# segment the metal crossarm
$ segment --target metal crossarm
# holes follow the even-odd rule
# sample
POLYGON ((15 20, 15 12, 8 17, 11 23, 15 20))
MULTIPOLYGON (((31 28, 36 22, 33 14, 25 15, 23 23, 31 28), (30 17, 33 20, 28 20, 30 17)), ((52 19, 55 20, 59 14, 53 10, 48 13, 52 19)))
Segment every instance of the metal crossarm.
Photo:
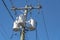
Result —
POLYGON ((18 8, 14 7, 13 6, 12 10, 23 10, 34 9, 40 9, 41 8, 40 4, 39 6, 35 7, 30 6, 18 8))

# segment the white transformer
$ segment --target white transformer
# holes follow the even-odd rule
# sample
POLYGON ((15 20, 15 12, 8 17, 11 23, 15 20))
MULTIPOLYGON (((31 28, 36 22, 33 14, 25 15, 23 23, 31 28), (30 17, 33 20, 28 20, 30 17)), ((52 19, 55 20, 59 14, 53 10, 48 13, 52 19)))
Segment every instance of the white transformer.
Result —
POLYGON ((19 29, 18 21, 16 19, 13 24, 13 29, 14 31, 18 31, 19 29))
POLYGON ((15 31, 19 31, 17 30, 23 29, 21 28, 25 26, 25 19, 24 15, 20 15, 17 17, 16 18, 15 22, 14 20, 13 29, 15 31))
POLYGON ((21 14, 18 19, 18 23, 22 26, 25 26, 25 16, 22 14, 21 14))
POLYGON ((35 20, 31 18, 28 22, 30 25, 29 29, 32 30, 34 30, 36 25, 36 24, 35 20))

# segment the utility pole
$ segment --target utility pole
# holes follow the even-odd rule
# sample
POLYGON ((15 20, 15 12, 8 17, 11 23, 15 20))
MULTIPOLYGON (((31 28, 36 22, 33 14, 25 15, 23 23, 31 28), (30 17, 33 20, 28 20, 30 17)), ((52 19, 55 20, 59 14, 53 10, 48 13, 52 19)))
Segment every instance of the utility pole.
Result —
MULTIPOLYGON (((26 25, 26 23, 27 19, 26 21, 28 12, 34 9, 40 9, 42 7, 40 5, 36 7, 28 6, 30 5, 25 5, 25 7, 17 8, 15 7, 11 9, 14 10, 24 10, 24 14, 23 15, 25 19, 24 20, 23 24, 22 24, 18 23, 16 24, 18 25, 19 24, 19 28, 18 26, 17 27, 15 23, 16 23, 15 21, 14 26, 15 24, 14 29, 13 27, 14 31, 18 31, 20 28, 20 24, 22 27, 21 30, 20 34, 21 32, 20 40, 25 40, 25 33, 26 29, 25 31, 26 25), (22 26, 23 25, 24 23, 24 26, 22 26), (17 28, 18 28, 18 29, 17 30, 17 28)), ((34 26, 34 20, 33 19, 29 20, 32 22, 30 22, 31 26, 30 25, 29 30, 35 30, 33 26, 34 26)), ((20 19, 20 21, 21 21, 21 20, 20 19)))

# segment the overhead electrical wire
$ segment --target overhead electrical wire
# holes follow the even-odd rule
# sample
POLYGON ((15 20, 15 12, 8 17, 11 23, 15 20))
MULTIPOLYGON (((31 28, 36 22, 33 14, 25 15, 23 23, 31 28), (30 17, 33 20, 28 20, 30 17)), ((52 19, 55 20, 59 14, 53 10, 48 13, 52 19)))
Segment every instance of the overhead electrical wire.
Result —
POLYGON ((0 29, 0 33, 5 40, 7 40, 6 37, 2 31, 0 29))
POLYGON ((9 14, 11 17, 14 22, 14 18, 8 8, 4 1, 5 0, 2 0, 3 3, 5 7, 9 13, 9 14))
MULTIPOLYGON (((7 39, 6 35, 5 37, 6 33, 5 31, 1 31, 1 30, 0 28, 0 33, 3 37, 5 40, 7 40, 7 39)), ((0 24, 0 26, 1 26, 1 25, 0 24)))
MULTIPOLYGON (((37 25, 38 25, 36 21, 36 39, 37 40, 39 40, 38 34, 38 30, 37 32, 38 29, 38 26, 37 25)), ((38 0, 34 0, 37 2, 37 6, 40 6, 40 1, 38 0)), ((38 9, 38 13, 37 14, 40 14, 40 9, 38 9)), ((38 15, 36 15, 36 16, 37 16, 38 15)))
POLYGON ((37 33, 38 35, 37 28, 37 21, 36 23, 36 40, 38 40, 38 36, 37 33))
MULTIPOLYGON (((37 30, 37 21, 35 26, 36 26, 35 34, 36 36, 36 40, 38 40, 38 36, 37 33, 38 35, 37 30)), ((30 18, 32 18, 32 10, 30 10, 30 18)), ((31 8, 33 6, 31 4, 33 3, 30 3, 31 8)))
MULTIPOLYGON (((36 40, 38 40, 37 37, 38 39, 37 30, 37 21, 35 26, 36 26, 35 32, 36 38, 36 40)), ((32 18, 32 9, 30 9, 29 13, 30 11, 30 18, 32 18)), ((32 6, 32 4, 31 2, 29 6, 33 7, 32 6)))
MULTIPOLYGON (((13 0, 9 0, 12 6, 12 8, 15 7, 13 2, 11 1, 13 0)), ((14 10, 15 14, 15 16, 17 16, 17 12, 18 11, 14 10)))
POLYGON ((38 14, 40 14, 40 10, 42 7, 39 0, 37 0, 38 4, 37 2, 37 6, 40 6, 40 9, 38 9, 38 14))
POLYGON ((0 29, 0 33, 4 38, 6 40, 6 38, 2 31, 0 29))
POLYGON ((48 33, 46 24, 44 14, 42 10, 42 12, 43 20, 45 29, 47 37, 48 40, 49 40, 49 36, 48 33))
MULTIPOLYGON (((28 33, 28 36, 25 37, 25 40, 29 40, 29 36, 28 38, 29 34, 28 33), (26 37, 27 37, 27 38, 26 39, 26 37)), ((27 5, 28 0, 25 1, 25 6, 28 5, 28 3, 27 5)), ((27 18, 26 17, 26 19, 27 19, 27 18)))
POLYGON ((14 6, 14 5, 12 1, 13 0, 9 0, 12 6, 14 6))
MULTIPOLYGON (((2 0, 3 3, 5 7, 9 13, 9 14, 14 22, 14 20, 15 20, 8 8, 5 2, 3 1, 5 0, 2 0)), ((13 6, 12 2, 11 3, 13 6)))
POLYGON ((28 1, 28 0, 26 0, 25 3, 26 6, 28 1))
POLYGON ((6 36, 8 36, 8 34, 3 26, 3 24, 1 28, 3 29, 4 33, 6 33, 6 36))

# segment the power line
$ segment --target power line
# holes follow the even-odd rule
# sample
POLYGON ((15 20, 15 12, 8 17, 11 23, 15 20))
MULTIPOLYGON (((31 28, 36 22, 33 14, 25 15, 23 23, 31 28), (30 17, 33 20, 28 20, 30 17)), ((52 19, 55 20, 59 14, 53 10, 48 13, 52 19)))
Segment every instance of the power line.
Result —
POLYGON ((26 0, 25 5, 27 5, 28 0, 26 0))
MULTIPOLYGON (((36 40, 38 40, 39 36, 38 38, 38 32, 37 29, 38 31, 37 23, 36 21, 36 40)), ((37 3, 38 8, 40 6, 41 9, 40 1, 39 0, 35 0, 37 3)), ((40 9, 38 9, 38 14, 40 14, 40 9)), ((37 15, 36 14, 36 16, 37 16, 37 15)))
MULTIPOLYGON (((39 3, 37 3, 38 7, 42 8, 42 6, 40 4, 40 0, 35 0, 39 3)), ((40 9, 38 9, 38 14, 40 14, 40 9)))
POLYGON ((47 28, 46 24, 45 19, 43 12, 42 10, 42 12, 43 20, 45 29, 46 31, 47 39, 49 40, 49 38, 47 28))
MULTIPOLYGON (((2 24, 1 25, 4 31, 4 33, 8 34, 2 24)), ((7 36, 8 36, 8 35, 7 34, 7 36)))
POLYGON ((7 37, 8 35, 8 34, 3 26, 2 24, 2 27, 5 34, 6 32, 7 37))
MULTIPOLYGON (((15 7, 13 2, 11 1, 13 0, 9 0, 12 6, 13 9, 15 7)), ((14 10, 15 14, 15 16, 17 16, 17 12, 18 11, 14 10)))
POLYGON ((7 40, 6 37, 5 35, 4 37, 4 33, 0 30, 0 32, 4 38, 6 40, 7 40))
POLYGON ((37 39, 38 37, 37 32, 38 34, 37 29, 37 21, 36 24, 36 40, 39 40, 37 39))
POLYGON ((5 32, 1 31, 1 30, 0 28, 0 33, 1 33, 5 40, 7 40, 5 34, 7 32, 3 31, 5 32))
POLYGON ((12 1, 13 0, 9 0, 12 6, 14 6, 14 5, 12 1))
POLYGON ((4 1, 5 0, 2 0, 3 3, 5 7, 9 13, 9 14, 11 17, 14 22, 14 18, 8 8, 4 1))

